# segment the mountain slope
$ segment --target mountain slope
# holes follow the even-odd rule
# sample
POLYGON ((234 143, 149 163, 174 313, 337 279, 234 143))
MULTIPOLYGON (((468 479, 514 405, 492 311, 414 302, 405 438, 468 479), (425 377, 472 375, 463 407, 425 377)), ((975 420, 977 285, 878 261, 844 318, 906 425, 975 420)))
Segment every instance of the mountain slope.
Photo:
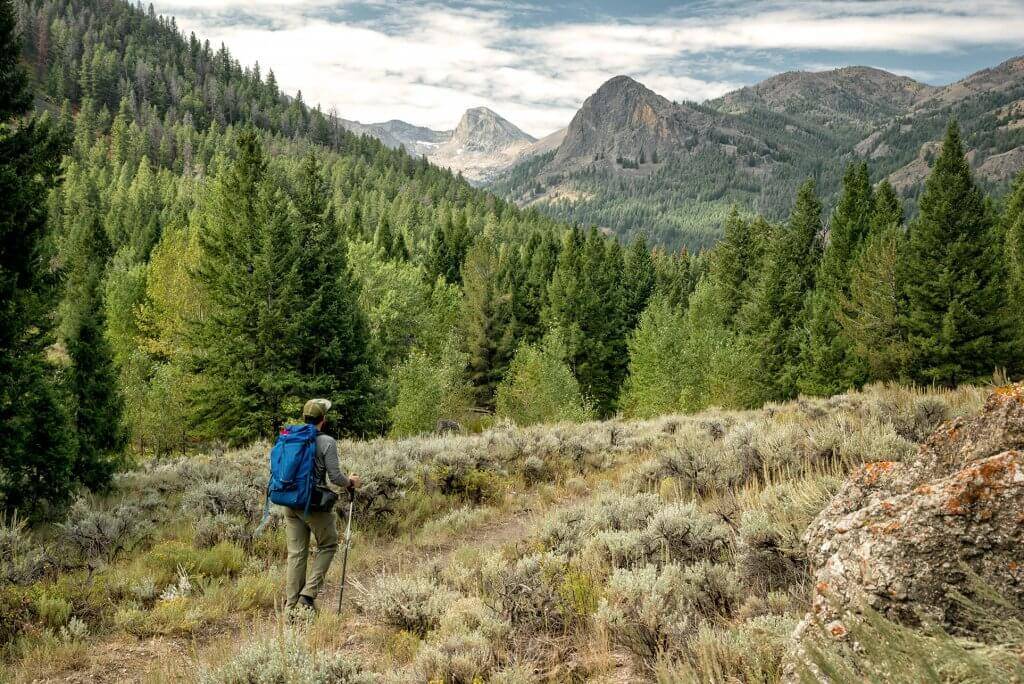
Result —
POLYGON ((500 195, 566 220, 605 227, 627 236, 641 231, 665 246, 703 248, 717 240, 720 223, 732 204, 779 219, 787 215, 795 187, 806 177, 814 177, 826 202, 837 192, 844 165, 861 158, 869 160, 874 181, 887 176, 904 195, 912 212, 936 142, 951 117, 959 119, 976 173, 990 191, 999 192, 1024 164, 1024 58, 1017 58, 944 87, 935 87, 870 67, 848 67, 819 73, 797 72, 782 74, 702 104, 671 102, 624 75, 609 80, 582 105, 556 151, 527 159, 501 175, 491 186, 500 195))
POLYGON ((417 126, 398 120, 392 120, 387 122, 372 124, 363 124, 359 122, 341 119, 342 126, 353 133, 375 137, 388 147, 395 149, 405 147, 406 151, 417 156, 424 156, 430 153, 440 144, 448 139, 451 135, 452 131, 436 131, 425 127, 417 126))

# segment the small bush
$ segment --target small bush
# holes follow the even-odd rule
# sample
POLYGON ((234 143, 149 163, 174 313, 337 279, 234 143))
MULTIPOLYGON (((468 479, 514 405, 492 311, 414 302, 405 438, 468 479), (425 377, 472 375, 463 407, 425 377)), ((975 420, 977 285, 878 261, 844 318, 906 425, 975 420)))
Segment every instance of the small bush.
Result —
POLYGON ((786 589, 807 578, 807 559, 803 544, 791 533, 786 535, 773 525, 768 515, 762 511, 745 511, 741 519, 739 544, 736 555, 736 568, 744 584, 763 592, 786 589))
POLYGON ((37 597, 35 601, 35 612, 45 625, 50 628, 56 630, 66 625, 71 617, 72 609, 71 603, 59 597, 52 597, 44 594, 37 597))
POLYGON ((650 520, 644 534, 649 562, 660 563, 671 562, 685 564, 701 559, 723 560, 730 550, 732 535, 730 528, 710 515, 703 513, 692 503, 670 505, 658 511, 650 520))
POLYGON ((492 558, 483 574, 485 595, 493 599, 503 614, 503 618, 516 628, 529 632, 562 632, 568 623, 567 605, 561 593, 566 564, 564 558, 548 553, 525 556, 510 565, 500 557, 492 558))
POLYGON ((289 630, 268 640, 251 644, 228 662, 213 668, 202 670, 199 680, 204 684, 371 684, 377 680, 372 675, 365 673, 360 665, 354 661, 350 653, 320 654, 310 650, 306 641, 301 634, 289 630))
POLYGON ((72 506, 67 520, 59 525, 58 535, 66 556, 66 563, 82 562, 91 564, 98 560, 109 563, 120 554, 131 550, 150 534, 151 526, 136 507, 123 504, 109 511, 92 508, 85 499, 78 499, 72 506))
POLYGON ((608 583, 605 596, 597 610, 597 620, 607 631, 612 641, 628 649, 642 660, 651 664, 662 654, 684 643, 695 624, 695 617, 685 611, 677 590, 682 581, 682 570, 679 566, 669 565, 659 570, 656 566, 616 570, 608 583))
POLYGON ((471 684, 484 681, 495 664, 489 640, 478 632, 451 636, 436 645, 424 644, 416 657, 414 668, 419 682, 442 682, 446 684, 471 684))
POLYGON ((731 615, 739 601, 741 589, 726 566, 702 562, 687 568, 672 564, 660 568, 650 565, 641 568, 616 570, 609 581, 605 596, 597 611, 598 622, 603 625, 614 642, 627 648, 648 665, 652 665, 661 657, 680 653, 698 626, 711 620, 731 615))
POLYGON ((447 605, 454 596, 429 579, 394 576, 388 576, 381 579, 362 601, 362 607, 369 615, 380 623, 424 637, 431 630, 436 628, 447 605))
POLYGON ((211 517, 200 518, 196 525, 196 529, 193 542, 197 548, 204 549, 213 547, 223 542, 235 544, 245 549, 252 543, 252 533, 249 524, 245 518, 235 515, 222 513, 211 517))
POLYGON ((31 538, 26 522, 15 517, 10 518, 0 517, 0 584, 10 584, 27 585, 40 578, 49 566, 51 560, 43 546, 31 538))

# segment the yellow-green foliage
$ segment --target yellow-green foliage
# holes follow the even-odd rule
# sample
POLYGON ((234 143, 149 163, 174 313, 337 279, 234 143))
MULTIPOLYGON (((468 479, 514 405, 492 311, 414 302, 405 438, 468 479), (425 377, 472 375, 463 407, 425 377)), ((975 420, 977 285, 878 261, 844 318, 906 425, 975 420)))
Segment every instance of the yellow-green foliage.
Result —
POLYGON ((142 565, 151 573, 158 585, 165 585, 178 576, 180 570, 191 576, 214 577, 237 574, 244 566, 245 555, 242 549, 229 543, 221 543, 209 549, 197 549, 183 541, 166 541, 155 546, 141 558, 142 565))

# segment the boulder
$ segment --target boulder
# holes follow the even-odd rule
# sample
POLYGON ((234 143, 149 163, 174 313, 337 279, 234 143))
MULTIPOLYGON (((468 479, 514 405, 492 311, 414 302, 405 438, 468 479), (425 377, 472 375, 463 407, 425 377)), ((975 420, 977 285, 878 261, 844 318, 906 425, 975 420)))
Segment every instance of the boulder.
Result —
POLYGON ((974 574, 1011 601, 1024 607, 1024 384, 996 389, 977 418, 947 420, 921 445, 913 461, 906 463, 882 461, 858 467, 804 533, 814 586, 811 610, 797 631, 797 638, 812 624, 822 624, 833 637, 842 638, 848 632, 843 616, 865 605, 902 624, 938 623, 953 633, 970 634, 972 627, 953 594, 971 595, 968 574, 974 574))

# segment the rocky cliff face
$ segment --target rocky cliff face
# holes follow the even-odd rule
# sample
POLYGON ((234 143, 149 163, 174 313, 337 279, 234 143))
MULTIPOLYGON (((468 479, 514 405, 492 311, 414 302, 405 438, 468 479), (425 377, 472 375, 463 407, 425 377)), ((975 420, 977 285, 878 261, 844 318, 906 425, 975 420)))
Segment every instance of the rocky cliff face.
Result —
POLYGON ((488 108, 481 107, 468 110, 463 116, 451 137, 427 155, 428 159, 435 164, 460 172, 471 182, 480 183, 488 181, 501 171, 513 165, 530 154, 536 140, 488 108))
POLYGON ((796 636, 818 623, 834 638, 843 639, 848 634, 847 622, 864 604, 895 620, 915 625, 923 621, 941 624, 954 633, 970 633, 973 625, 962 615, 957 593, 971 596, 970 573, 1018 606, 1024 606, 1024 450, 1024 383, 997 389, 988 399, 981 415, 972 419, 957 418, 943 425, 922 445, 912 463, 876 462, 858 468, 807 530, 805 538, 814 584, 813 605, 796 636))

